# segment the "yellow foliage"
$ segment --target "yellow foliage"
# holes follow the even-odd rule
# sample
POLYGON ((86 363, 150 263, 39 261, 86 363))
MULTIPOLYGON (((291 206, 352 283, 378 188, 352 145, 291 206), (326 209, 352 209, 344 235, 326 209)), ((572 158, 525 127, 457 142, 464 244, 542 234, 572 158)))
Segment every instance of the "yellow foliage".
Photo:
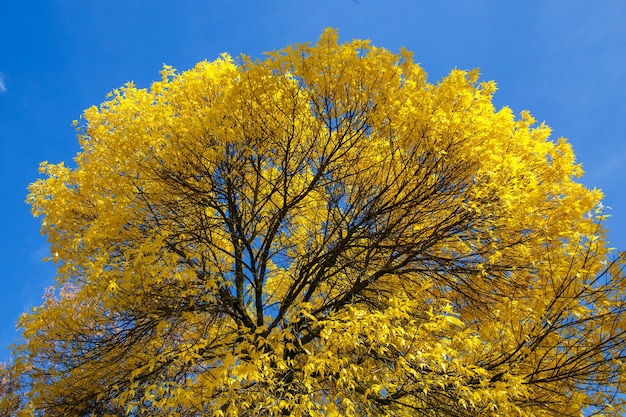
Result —
POLYGON ((550 139, 551 130, 524 111, 517 119, 509 108, 493 108, 494 82, 479 82, 479 72, 456 70, 434 85, 406 50, 398 55, 361 40, 340 44, 335 31, 328 29, 316 43, 290 46, 257 61, 225 55, 180 73, 167 65, 148 90, 129 83, 113 91, 101 105, 88 108, 76 123, 81 149, 74 167, 42 163, 44 178, 31 185, 28 201, 41 222, 58 269, 57 284, 40 307, 20 319, 24 342, 15 348, 29 415, 236 416, 578 416, 584 408, 618 416, 625 408, 612 395, 623 387, 625 284, 619 256, 613 261, 605 243, 600 191, 588 189, 576 181, 582 172, 567 141, 550 139))

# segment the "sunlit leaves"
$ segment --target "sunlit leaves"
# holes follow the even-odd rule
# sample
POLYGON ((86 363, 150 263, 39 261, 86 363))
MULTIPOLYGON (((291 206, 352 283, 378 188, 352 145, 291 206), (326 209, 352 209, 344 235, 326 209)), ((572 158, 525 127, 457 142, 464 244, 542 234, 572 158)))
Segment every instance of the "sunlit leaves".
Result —
POLYGON ((19 320, 25 342, 15 348, 20 364, 12 369, 26 382, 24 415, 341 416, 579 415, 582 409, 618 414, 624 350, 624 278, 619 257, 614 261, 605 243, 600 193, 575 182, 582 172, 566 140, 550 140, 550 129, 525 112, 516 118, 509 108, 493 108, 494 82, 480 82, 478 71, 455 70, 434 85, 406 51, 398 55, 360 40, 339 44, 335 30, 326 30, 315 45, 298 45, 270 53, 263 61, 225 56, 183 72, 165 66, 158 81, 145 90, 130 83, 113 91, 101 105, 88 108, 77 125, 81 148, 74 169, 61 164, 41 164, 43 178, 32 185, 28 199, 48 238, 59 279, 40 307, 19 320))

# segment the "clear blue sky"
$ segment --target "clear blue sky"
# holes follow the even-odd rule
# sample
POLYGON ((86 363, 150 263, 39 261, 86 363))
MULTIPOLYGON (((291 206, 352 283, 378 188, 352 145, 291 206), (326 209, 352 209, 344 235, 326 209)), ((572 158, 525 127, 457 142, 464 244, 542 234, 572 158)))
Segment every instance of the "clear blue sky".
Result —
POLYGON ((612 245, 626 250, 626 186, 623 176, 626 157, 626 0, 529 0, 525 1, 473 0, 228 0, 214 1, 112 0, 106 1, 44 0, 36 1, 5 1, 0 7, 0 259, 0 361, 8 359, 7 345, 16 339, 15 322, 21 313, 40 303, 44 288, 54 281, 53 265, 40 262, 47 254, 46 239, 39 234, 39 220, 32 218, 25 200, 27 185, 36 180, 39 161, 71 161, 78 149, 71 122, 86 108, 103 101, 107 92, 131 80, 141 87, 148 87, 164 63, 183 70, 204 59, 213 60, 222 52, 260 57, 264 51, 280 48, 290 43, 315 41, 325 26, 338 27, 341 39, 370 38, 375 44, 397 52, 402 45, 413 51, 433 82, 453 68, 481 68, 482 78, 495 80, 500 88, 495 98, 497 107, 508 105, 516 112, 526 109, 553 128, 554 137, 568 137, 586 173, 582 182, 605 191, 605 204, 612 207, 609 225, 612 245))

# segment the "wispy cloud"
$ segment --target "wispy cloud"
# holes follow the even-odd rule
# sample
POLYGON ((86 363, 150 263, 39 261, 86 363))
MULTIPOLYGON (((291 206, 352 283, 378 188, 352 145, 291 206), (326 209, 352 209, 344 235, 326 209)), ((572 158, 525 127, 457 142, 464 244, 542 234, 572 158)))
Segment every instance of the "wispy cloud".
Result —
POLYGON ((7 91, 5 80, 5 77, 3 73, 0 73, 0 93, 3 93, 7 91))

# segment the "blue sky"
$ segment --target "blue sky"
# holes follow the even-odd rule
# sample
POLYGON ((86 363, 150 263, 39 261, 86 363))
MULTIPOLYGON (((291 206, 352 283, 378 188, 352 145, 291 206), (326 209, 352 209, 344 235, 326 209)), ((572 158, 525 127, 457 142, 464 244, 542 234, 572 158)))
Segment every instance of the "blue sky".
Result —
POLYGON ((260 57, 264 51, 280 48, 290 43, 315 41, 325 26, 337 27, 342 39, 366 38, 395 52, 405 45, 429 74, 430 81, 436 81, 453 68, 470 69, 480 66, 483 79, 494 79, 500 88, 494 99, 497 107, 508 105, 517 113, 525 109, 552 127, 554 137, 568 137, 586 173, 582 182, 605 191, 605 204, 612 207, 609 224, 611 245, 626 250, 626 186, 623 173, 626 162, 626 1, 620 0, 529 0, 522 2, 490 0, 218 0, 140 1, 41 0, 34 2, 4 2, 0 7, 0 234, 0 362, 9 358, 7 346, 16 339, 15 323, 20 314, 40 303, 44 288, 54 281, 54 266, 40 262, 47 254, 46 239, 39 234, 39 220, 33 219, 24 201, 28 184, 36 180, 39 161, 70 162, 79 149, 71 123, 85 108, 103 101, 107 92, 131 80, 141 87, 148 87, 164 63, 183 71, 203 59, 213 60, 222 52, 260 57))

